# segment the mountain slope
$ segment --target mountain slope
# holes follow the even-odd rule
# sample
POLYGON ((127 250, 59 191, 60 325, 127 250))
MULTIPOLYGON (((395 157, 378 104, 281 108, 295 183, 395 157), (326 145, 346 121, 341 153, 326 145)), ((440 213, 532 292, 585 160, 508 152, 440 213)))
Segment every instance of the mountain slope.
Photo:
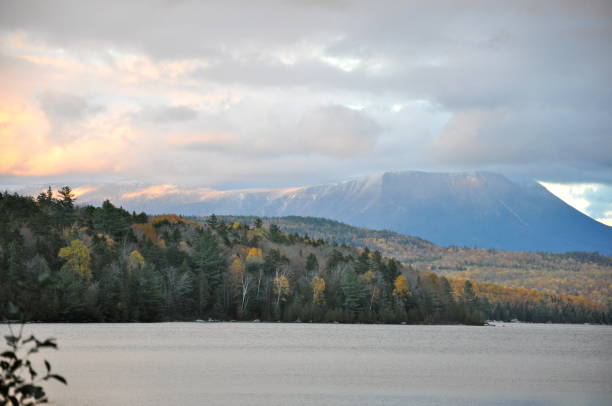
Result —
POLYGON ((236 191, 214 194, 195 203, 173 205, 167 210, 187 215, 229 214, 240 215, 283 216, 292 215, 326 217, 359 226, 377 229, 386 229, 427 239, 439 245, 453 245, 512 250, 561 252, 572 251, 596 251, 612 254, 612 229, 584 215, 562 201, 538 184, 524 186, 513 183, 503 176, 490 173, 445 173, 399 172, 369 177, 335 184, 309 187, 288 191, 236 191))
MULTIPOLYGON (((536 183, 521 186, 500 175, 486 172, 458 173, 391 172, 333 184, 287 189, 253 189, 221 191, 209 189, 182 189, 172 185, 101 185, 80 188, 79 203, 99 204, 106 198, 127 209, 152 213, 177 213, 183 215, 209 215, 213 213, 226 215, 286 216, 290 215, 323 217, 341 221, 352 225, 374 229, 386 229, 423 238, 443 246, 491 248, 518 251, 538 251, 557 252, 582 251, 612 254, 612 228, 596 221, 574 209, 536 183)), ((39 191, 21 191, 36 195, 39 191)))
MULTIPOLYGON (((263 218, 263 223, 267 225, 274 223, 287 233, 305 234, 316 240, 320 239, 356 247, 367 247, 381 252, 384 256, 393 257, 418 269, 430 271, 447 277, 472 279, 481 282, 490 282, 510 287, 532 289, 559 294, 582 296, 600 303, 607 304, 612 300, 612 257, 577 252, 560 254, 521 252, 437 246, 427 241, 386 230, 381 231, 355 227, 328 219, 308 217, 289 216, 287 217, 263 218)), ((237 221, 251 223, 255 221, 255 217, 243 216, 225 216, 219 218, 231 222, 237 221)), ((191 217, 195 221, 204 222, 205 218, 191 217)))

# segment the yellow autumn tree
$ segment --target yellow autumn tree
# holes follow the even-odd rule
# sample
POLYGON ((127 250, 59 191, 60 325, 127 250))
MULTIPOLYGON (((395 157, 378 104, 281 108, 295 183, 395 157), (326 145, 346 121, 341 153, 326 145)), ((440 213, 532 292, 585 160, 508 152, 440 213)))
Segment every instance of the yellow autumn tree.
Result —
POLYGON ((128 270, 131 271, 139 269, 143 266, 145 261, 144 258, 140 252, 136 250, 133 250, 130 255, 128 261, 128 270))
POLYGON ((229 268, 230 272, 230 282, 233 291, 237 294, 240 292, 243 278, 244 276, 244 266, 243 262, 239 256, 236 256, 232 261, 229 268))
POLYGON ((263 250, 260 248, 252 247, 248 249, 246 260, 247 264, 249 267, 251 272, 255 271, 256 275, 256 298, 259 299, 260 288, 262 279, 264 275, 264 270, 262 266, 264 261, 263 256, 263 250))
POLYGON ((263 262, 263 252, 261 248, 250 247, 248 251, 246 259, 248 263, 258 263, 263 262))
POLYGON ((99 239, 103 240, 108 247, 112 247, 114 244, 115 243, 111 236, 101 233, 96 234, 96 235, 99 239))
POLYGON ((399 275, 395 280, 393 284, 394 288, 392 292, 392 295, 399 298, 408 298, 411 294, 410 288, 407 280, 404 275, 399 275))
POLYGON ((279 276, 275 277, 273 282, 274 284, 274 292, 277 296, 277 302, 276 300, 277 306, 281 300, 286 300, 286 296, 288 296, 290 292, 290 288, 289 281, 283 274, 279 276))
POLYGON ((90 264, 91 260, 89 250, 85 244, 80 239, 73 239, 69 246, 60 249, 58 257, 67 261, 65 265, 68 268, 79 275, 85 278, 91 278, 91 273, 90 264))
POLYGON ((313 304, 322 304, 324 300, 324 294, 326 287, 325 281, 322 277, 316 276, 312 278, 313 298, 313 304))

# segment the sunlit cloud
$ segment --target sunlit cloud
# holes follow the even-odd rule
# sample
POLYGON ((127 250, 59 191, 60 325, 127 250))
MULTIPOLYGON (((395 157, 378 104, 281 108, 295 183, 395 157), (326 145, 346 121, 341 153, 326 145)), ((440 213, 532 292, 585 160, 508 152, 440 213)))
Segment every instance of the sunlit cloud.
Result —
POLYGON ((544 182, 539 183, 552 193, 568 204, 586 215, 590 216, 607 225, 612 226, 612 187, 600 184, 582 184, 568 183, 570 184, 544 182), (597 202, 597 197, 603 195, 603 200, 600 205, 597 202))
POLYGON ((30 172, 24 163, 26 160, 31 159, 32 155, 37 155, 43 152, 42 146, 45 142, 44 134, 48 133, 50 128, 49 124, 44 115, 40 112, 32 108, 20 100, 4 96, 0 101, 0 174, 15 174, 17 175, 30 172))
POLYGON ((177 194, 181 192, 175 185, 165 184, 167 185, 156 185, 137 190, 137 191, 126 193, 121 196, 124 199, 132 199, 140 197, 144 197, 153 199, 170 194, 177 194))
POLYGON ((612 227, 612 210, 608 210, 610 211, 605 212, 605 217, 596 218, 596 220, 597 220, 602 223, 612 227))
POLYGON ((341 70, 346 72, 350 72, 354 70, 360 66, 363 62, 358 58, 340 57, 326 56, 322 56, 321 60, 341 70))
POLYGON ((52 127, 45 114, 36 107, 19 100, 1 100, 0 105, 0 173, 21 176, 43 176, 74 172, 92 173, 105 172, 121 172, 127 165, 125 158, 129 156, 133 145, 139 137, 135 130, 127 123, 122 123, 111 115, 92 119, 79 124, 74 137, 54 136, 52 127))
MULTIPOLYGON (((135 1, 102 8, 91 2, 30 3, 7 0, 0 14, 0 136, 0 174, 23 178, 68 175, 87 181, 93 176, 163 185, 211 187, 281 187, 323 183, 388 170, 492 170, 525 179, 545 179, 550 183, 612 184, 609 153, 612 149, 610 103, 610 6, 604 2, 542 3, 523 14, 518 7, 495 3, 483 4, 473 12, 457 13, 451 25, 435 5, 414 5, 410 3, 318 2, 244 3, 239 10, 224 3, 152 3, 135 1), (266 19, 237 17, 265 13, 266 19)), ((606 219, 605 186, 574 196, 574 204, 597 218, 606 219)), ((461 8, 461 3, 450 2, 448 8, 461 8)))
POLYGON ((563 184, 559 183, 539 182, 547 189, 561 199, 586 215, 588 206, 589 208, 590 202, 583 197, 587 190, 596 191, 599 189, 599 185, 595 184, 563 184))
POLYGON ((2 51, 6 55, 26 61, 44 68, 50 68, 62 71, 63 75, 78 75, 103 76, 120 83, 131 84, 137 84, 149 81, 164 81, 172 83, 187 82, 192 82, 191 75, 195 71, 211 66, 208 62, 198 58, 181 59, 168 61, 156 61, 144 54, 123 51, 112 47, 105 47, 99 50, 72 50, 54 47, 39 43, 29 38, 27 34, 22 31, 6 33, 1 42, 8 46, 2 51))
POLYGON ((96 191, 98 189, 95 187, 77 187, 72 190, 72 191, 76 198, 78 198, 96 191))
POLYGON ((152 81, 167 80, 165 81, 190 80, 189 75, 200 69, 204 69, 210 65, 206 62, 198 59, 177 60, 173 61, 155 62, 151 59, 143 55, 124 54, 114 51, 108 53, 113 56, 114 67, 121 76, 123 81, 130 83, 138 83, 144 81, 152 81))
POLYGON ((157 185, 149 186, 125 193, 119 197, 124 200, 143 199, 157 199, 168 196, 174 196, 178 197, 184 201, 196 202, 201 200, 230 195, 240 195, 241 193, 252 192, 272 193, 272 195, 277 196, 294 193, 304 188, 301 187, 269 189, 271 188, 251 188, 232 190, 218 190, 207 188, 190 188, 180 187, 170 184, 157 185))

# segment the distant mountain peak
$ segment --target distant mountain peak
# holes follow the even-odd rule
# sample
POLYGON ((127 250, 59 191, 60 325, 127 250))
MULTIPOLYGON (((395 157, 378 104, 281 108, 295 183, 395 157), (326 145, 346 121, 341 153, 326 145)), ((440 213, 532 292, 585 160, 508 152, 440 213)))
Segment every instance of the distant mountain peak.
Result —
POLYGON ((106 197, 130 210, 188 215, 208 215, 213 214, 271 216, 299 215, 329 218, 357 226, 375 229, 386 229, 427 239, 439 245, 450 245, 530 251, 595 251, 612 254, 612 228, 602 224, 577 211, 536 183, 518 184, 500 174, 482 171, 456 172, 390 171, 329 184, 280 189, 242 189, 238 190, 184 189, 171 185, 129 187, 124 185, 110 187, 84 188, 88 192, 79 197, 79 202, 98 204, 106 197))

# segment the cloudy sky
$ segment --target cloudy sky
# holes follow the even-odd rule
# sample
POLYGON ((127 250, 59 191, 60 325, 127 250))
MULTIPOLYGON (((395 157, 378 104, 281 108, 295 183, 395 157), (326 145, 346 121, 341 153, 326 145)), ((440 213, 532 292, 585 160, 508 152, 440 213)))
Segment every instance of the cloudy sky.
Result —
POLYGON ((222 188, 251 187, 285 187, 325 183, 388 170, 486 170, 504 173, 515 179, 534 179, 545 182, 550 190, 593 217, 612 222, 612 1, 450 1, 446 2, 372 1, 239 1, 53 1, 3 0, 0 4, 0 184, 127 182, 222 188))

